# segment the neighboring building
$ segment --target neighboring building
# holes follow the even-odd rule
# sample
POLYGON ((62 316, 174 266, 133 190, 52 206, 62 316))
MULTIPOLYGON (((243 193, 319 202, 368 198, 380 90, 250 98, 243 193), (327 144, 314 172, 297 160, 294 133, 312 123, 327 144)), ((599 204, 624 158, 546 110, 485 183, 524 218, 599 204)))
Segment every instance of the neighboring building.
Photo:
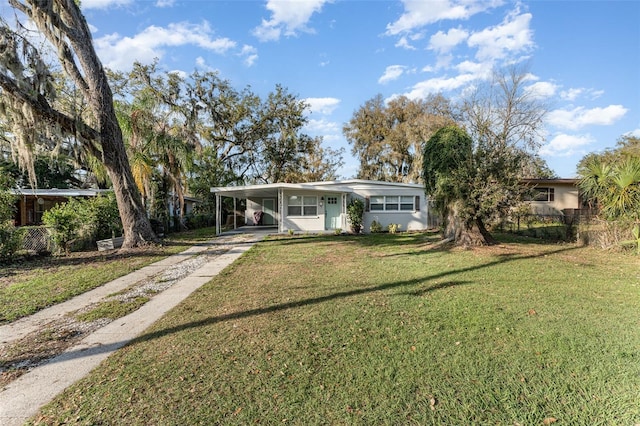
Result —
POLYGON ((533 214, 546 215, 573 215, 577 209, 578 213, 583 207, 577 183, 577 179, 525 179, 522 183, 533 188, 534 192, 533 196, 527 202, 531 205, 533 214))
POLYGON ((19 200, 16 203, 16 213, 14 222, 16 226, 28 226, 41 224, 43 213, 58 204, 66 202, 71 198, 79 197, 84 198, 94 197, 101 194, 112 191, 105 189, 15 189, 10 191, 15 195, 19 196, 19 200))
POLYGON ((216 195, 217 206, 216 225, 218 234, 222 223, 221 197, 229 197, 234 199, 234 211, 236 211, 236 199, 246 199, 246 211, 238 224, 238 215, 233 215, 233 226, 253 225, 272 226, 280 232, 286 232, 290 230, 297 232, 318 232, 334 230, 350 230, 346 209, 350 200, 355 197, 362 199, 365 203, 365 211, 363 221, 363 232, 369 232, 371 224, 374 220, 381 224, 384 230, 391 223, 400 224, 402 231, 427 229, 429 224, 429 213, 423 185, 359 180, 347 180, 343 181, 301 183, 297 184, 285 183, 211 188, 211 192, 216 195))
MULTIPOLYGON (((183 199, 184 201, 184 215, 186 216, 192 214, 196 205, 202 201, 194 197, 184 195, 183 199)), ((174 196, 169 198, 168 205, 168 209, 170 217, 177 216, 179 215, 179 202, 178 197, 174 195, 174 196)))

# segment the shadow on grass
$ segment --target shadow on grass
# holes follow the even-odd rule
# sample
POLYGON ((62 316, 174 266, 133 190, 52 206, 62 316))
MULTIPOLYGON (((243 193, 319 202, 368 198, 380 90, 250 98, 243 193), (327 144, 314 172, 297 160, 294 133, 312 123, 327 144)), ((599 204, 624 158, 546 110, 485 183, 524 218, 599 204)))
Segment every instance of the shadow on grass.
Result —
MULTIPOLYGON (((383 284, 375 286, 334 293, 327 295, 295 301, 212 317, 170 328, 142 335, 132 341, 132 343, 143 342, 186 330, 232 320, 242 319, 265 314, 324 303, 329 301, 407 286, 413 286, 433 280, 441 279, 451 275, 475 271, 511 261, 537 258, 577 249, 574 247, 566 247, 552 251, 533 255, 505 255, 496 260, 483 264, 453 270, 414 279, 383 284)), ((433 285, 407 294, 418 296, 434 291, 474 283, 470 281, 457 281, 453 280, 433 285)))
MULTIPOLYGON (((74 252, 67 256, 39 255, 27 256, 16 259, 9 263, 0 264, 1 268, 0 277, 8 277, 31 272, 36 269, 45 271, 62 267, 85 266, 91 263, 104 263, 133 258, 145 258, 171 255, 159 247, 146 248, 123 251, 118 251, 102 252, 96 251, 74 252)), ((177 246, 181 244, 174 244, 177 246)))
POLYGON ((8 262, 0 263, 0 278, 13 276, 39 269, 45 271, 61 267, 85 266, 89 263, 98 264, 127 259, 136 258, 140 259, 178 254, 180 252, 171 252, 170 248, 182 247, 186 250, 190 247, 206 247, 224 245, 234 246, 252 244, 250 241, 240 242, 223 239, 214 236, 208 240, 192 241, 186 238, 180 239, 164 239, 161 245, 154 245, 140 248, 124 250, 98 251, 97 250, 73 252, 68 255, 25 255, 8 262))
MULTIPOLYGON (((190 322, 177 326, 144 334, 132 339, 119 342, 115 345, 106 345, 102 347, 93 347, 89 352, 85 349, 68 351, 64 355, 51 359, 49 363, 54 363, 96 354, 110 352, 122 346, 146 342, 184 331, 228 321, 241 319, 308 306, 316 305, 334 300, 341 299, 382 291, 409 286, 416 286, 432 280, 442 279, 455 274, 476 271, 507 262, 538 258, 578 249, 572 246, 536 254, 525 255, 507 254, 487 263, 443 272, 414 279, 383 284, 375 286, 334 293, 322 296, 305 299, 211 317, 202 320, 190 322)), ((421 296, 434 291, 466 285, 473 284, 473 281, 465 281, 451 280, 403 293, 409 296, 421 296)))

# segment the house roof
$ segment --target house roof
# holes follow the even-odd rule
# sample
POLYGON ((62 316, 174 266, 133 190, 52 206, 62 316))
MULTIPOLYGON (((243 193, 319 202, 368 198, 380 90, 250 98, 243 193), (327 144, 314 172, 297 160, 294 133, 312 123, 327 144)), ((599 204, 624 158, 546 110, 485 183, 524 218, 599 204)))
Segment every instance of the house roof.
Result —
POLYGON ((254 198, 277 197, 278 191, 282 189, 323 192, 332 192, 353 193, 354 189, 359 187, 374 186, 424 188, 421 184, 401 183, 387 182, 353 179, 351 180, 301 183, 277 183, 241 186, 217 187, 211 188, 211 192, 224 196, 239 198, 254 198))
POLYGON ((40 189, 21 188, 17 189, 11 189, 10 192, 15 195, 20 195, 40 197, 48 196, 53 197, 89 197, 110 192, 113 190, 109 189, 55 189, 57 188, 49 189, 40 189))
POLYGON ((556 179, 521 179, 522 183, 536 185, 544 184, 547 185, 559 184, 570 185, 576 185, 579 179, 571 178, 558 178, 556 179))

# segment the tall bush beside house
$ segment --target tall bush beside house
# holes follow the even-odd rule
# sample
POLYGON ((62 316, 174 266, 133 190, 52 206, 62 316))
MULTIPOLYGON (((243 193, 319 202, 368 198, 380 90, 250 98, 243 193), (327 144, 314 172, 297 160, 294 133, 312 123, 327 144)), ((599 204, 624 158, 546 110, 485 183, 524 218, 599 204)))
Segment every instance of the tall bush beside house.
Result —
POLYGON ((97 239, 108 238, 122 233, 122 227, 114 194, 87 199, 72 199, 65 203, 56 206, 43 214, 43 223, 51 228, 53 241, 59 248, 69 253, 74 245, 88 245, 97 239))
POLYGON ((98 240, 122 235, 123 229, 114 193, 109 193, 108 195, 95 197, 95 198, 86 200, 87 206, 87 217, 83 219, 90 232, 90 240, 98 240))
POLYGON ((362 227, 363 221, 364 207, 365 209, 364 203, 361 199, 357 198, 352 198, 347 207, 347 213, 352 232, 358 234, 362 227))
POLYGON ((7 260, 11 258, 21 246, 21 236, 13 222, 13 216, 15 212, 15 196, 7 191, 9 183, 6 179, 0 177, 0 261, 7 260))
POLYGON ((6 221, 0 224, 0 262, 11 259, 21 247, 22 243, 22 238, 17 228, 10 221, 6 221))
POLYGON ((81 202, 74 200, 70 200, 69 202, 57 205, 43 213, 42 220, 45 225, 51 228, 52 234, 52 239, 54 243, 60 250, 64 250, 66 254, 70 253, 72 243, 81 237, 82 230, 81 223, 82 207, 81 202))

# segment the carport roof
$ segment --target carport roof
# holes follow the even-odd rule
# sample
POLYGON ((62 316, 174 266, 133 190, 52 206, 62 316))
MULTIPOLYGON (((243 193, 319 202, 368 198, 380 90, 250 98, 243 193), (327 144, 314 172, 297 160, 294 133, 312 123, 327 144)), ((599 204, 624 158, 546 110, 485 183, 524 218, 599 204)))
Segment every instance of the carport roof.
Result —
POLYGON ((323 192, 331 192, 352 193, 353 189, 347 186, 340 185, 338 182, 316 182, 314 183, 277 183, 256 185, 221 187, 215 187, 211 188, 211 192, 225 197, 246 198, 262 198, 277 197, 279 189, 292 190, 297 190, 323 192))

